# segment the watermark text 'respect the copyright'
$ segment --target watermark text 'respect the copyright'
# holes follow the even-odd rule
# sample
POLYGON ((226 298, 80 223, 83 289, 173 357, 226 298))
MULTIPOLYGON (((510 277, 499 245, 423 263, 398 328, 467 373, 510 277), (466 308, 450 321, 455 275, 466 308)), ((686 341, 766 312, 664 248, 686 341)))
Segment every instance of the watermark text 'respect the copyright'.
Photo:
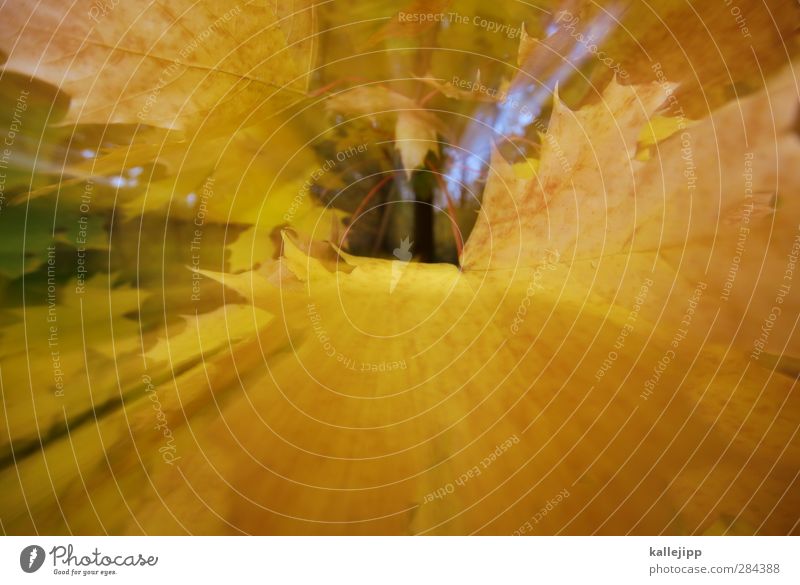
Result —
POLYGON ((400 12, 398 15, 398 22, 402 24, 412 24, 441 23, 449 25, 470 25, 486 31, 486 32, 502 34, 506 36, 510 39, 517 39, 522 37, 522 26, 514 26, 489 19, 478 15, 472 16, 467 15, 456 12, 440 13, 414 12, 400 12))

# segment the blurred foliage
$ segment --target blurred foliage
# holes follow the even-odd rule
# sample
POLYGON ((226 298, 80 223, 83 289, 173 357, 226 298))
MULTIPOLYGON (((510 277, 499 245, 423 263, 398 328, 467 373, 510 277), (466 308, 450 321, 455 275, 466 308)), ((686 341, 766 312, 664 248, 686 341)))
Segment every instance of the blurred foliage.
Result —
MULTIPOLYGON (((467 241, 489 173, 484 169, 472 188, 477 199, 441 205, 443 186, 435 177, 478 124, 498 112, 498 103, 451 92, 454 79, 476 81, 493 91, 544 87, 562 66, 569 70, 558 83, 559 103, 572 111, 594 112, 615 73, 592 55, 578 64, 567 56, 578 40, 551 30, 559 11, 567 11, 580 29, 610 14, 617 20, 598 45, 627 75, 616 80, 626 87, 662 82, 677 84, 671 105, 632 125, 612 173, 631 162, 661 161, 658 149, 674 154, 679 117, 705 137, 734 136, 732 100, 750 104, 745 131, 763 139, 766 121, 751 107, 798 53, 798 3, 789 0, 627 2, 433 0, 429 2, 246 2, 120 3, 99 21, 89 18, 94 2, 18 1, 0 7, 0 142, 0 301, 0 372, 6 416, 0 422, 3 528, 9 532, 235 532, 233 525, 254 531, 336 531, 366 509, 381 522, 347 525, 355 532, 471 531, 489 523, 478 508, 447 526, 456 509, 412 511, 422 499, 468 461, 483 455, 549 406, 526 390, 533 380, 555 399, 557 416, 535 428, 549 470, 603 405, 583 392, 593 381, 581 370, 581 384, 561 394, 583 354, 602 361, 596 338, 612 344, 630 309, 609 279, 630 269, 620 258, 595 258, 603 240, 590 228, 589 253, 575 272, 554 271, 548 294, 522 337, 508 340, 491 308, 509 320, 528 293, 528 281, 493 281, 493 288, 451 266, 413 264, 397 289, 396 245, 413 233, 417 260, 458 262, 457 227, 467 241), (401 350, 440 345, 410 377, 426 390, 405 401, 409 373, 397 371, 379 383, 339 369, 322 355, 307 313, 312 300, 341 331, 351 326, 350 317, 374 338, 349 337, 348 351, 362 351, 376 363, 403 344, 384 346, 385 339, 421 327, 417 317, 445 310, 401 350), (206 502, 161 460, 149 385, 153 386, 206 502), (381 429, 452 398, 455 405, 443 415, 382 436, 381 429), (221 412, 239 422, 254 456, 228 457, 239 445, 221 412), (284 401, 283 388, 318 420, 334 420, 321 433, 284 401), (363 107, 351 101, 357 86, 396 97, 363 107), (295 453, 252 413, 266 413, 270 423, 309 450, 295 453), (511 371, 500 406, 485 404, 486 389, 511 371), (581 423, 556 445, 549 441, 575 411, 581 423), (247 497, 234 501, 206 454, 247 497), (569 338, 571 359, 550 363, 565 335, 569 338), (424 217, 401 202, 440 203, 424 217), (457 395, 425 377, 445 371, 457 395), (340 399, 352 390, 364 408, 347 411, 340 399), (301 487, 275 484, 281 474, 296 474, 301 487), (379 462, 382 449, 401 454, 396 465, 379 462), (519 59, 524 29, 535 55, 519 59), (398 134, 399 109, 417 115, 398 134), (425 141, 412 152, 398 144, 398 137, 425 141), (507 406, 513 417, 495 429, 491 423, 507 406), (372 390, 391 399, 388 407, 372 405, 372 390), (432 22, 404 23, 408 14, 429 15, 432 22), (315 526, 296 519, 318 516, 332 520, 315 526), (206 505, 224 511, 225 519, 210 519, 206 505), (417 483, 399 478, 435 469, 417 483), (313 376, 336 387, 323 395, 313 376), (712 114, 724 116, 725 128, 713 128, 712 114), (598 259, 607 278, 596 283, 598 259), (152 490, 170 500, 167 512, 152 490), (265 463, 278 470, 264 481, 265 463), (369 439, 351 431, 365 425, 369 439), (276 501, 286 513, 267 511, 276 501)), ((763 517, 769 532, 784 530, 798 498, 783 500, 777 514, 749 504, 749 487, 728 473, 759 448, 758 433, 786 393, 797 359, 776 357, 780 378, 754 366, 746 373, 747 395, 669 493, 668 501, 639 526, 618 517, 608 530, 752 532, 763 517), (687 496, 715 456, 730 466, 711 478, 708 493, 728 498, 708 518, 701 517, 709 502, 687 496), (733 453, 721 450, 738 423, 747 429, 733 453), (752 421, 744 408, 757 404, 764 418, 752 421)), ((676 404, 642 407, 646 421, 622 437, 631 444, 646 438, 648 421, 658 430, 654 443, 669 450, 671 420, 691 421, 679 444, 694 448, 745 367, 743 357, 714 350, 684 364, 693 394, 676 404), (706 382, 713 387, 714 402, 696 419, 692 408, 706 382)), ((566 178, 547 166, 546 128, 556 118, 550 88, 533 125, 517 136, 497 138, 498 168, 530 212, 566 178), (529 185, 543 177, 550 181, 543 195, 529 185)), ((515 497, 543 476, 535 498, 520 497, 518 516, 528 515, 573 477, 559 467, 558 477, 523 473, 509 481, 503 497, 515 497)), ((629 504, 639 510, 684 471, 684 459, 669 457, 629 504)), ((784 170, 763 180, 783 230, 796 213, 784 170)), ((689 261, 666 252, 658 261, 666 278, 695 276, 709 242, 689 261)), ((620 461, 612 456, 575 489, 597 494, 620 461)), ((784 487, 797 453, 793 442, 786 462, 764 491, 770 498, 784 487)), ((616 414, 594 437, 594 445, 610 445, 626 422, 616 414)), ((776 236, 764 228, 752 248, 777 260, 776 236)), ((758 283, 746 278, 731 311, 745 312, 758 283)), ((603 512, 602 499, 572 529, 585 533, 603 512)), ((683 308, 663 281, 659 292, 677 321, 683 308)), ((771 430, 769 450, 790 441, 785 423, 771 430)), ((507 475, 529 464, 521 450, 503 463, 507 475)), ((661 355, 647 333, 635 338, 653 362, 661 355)), ((650 371, 627 355, 635 383, 646 381, 650 371)), ((518 233, 523 245, 542 250, 540 232, 518 233)), ((785 328, 771 339, 774 353, 794 338, 785 328)), ((620 492, 641 478, 634 469, 618 479, 620 492)), ((476 238, 471 247, 483 269, 487 246, 476 238)), ((658 338, 660 317, 653 309, 643 317, 658 338)), ((732 164, 709 179, 720 193, 732 164)), ((771 114, 787 143, 786 111, 771 114)), ((570 469, 584 468, 598 453, 590 451, 570 469)), ((725 325, 723 346, 741 342, 725 325)), ((728 253, 736 245, 729 235, 717 244, 728 253)), ((495 245, 510 258, 511 236, 495 245)), ((612 234, 621 239, 639 235, 626 227, 612 234)), ((769 476, 759 459, 754 477, 769 476)), ((614 398, 627 408, 636 395, 614 398)), ((583 177, 587 192, 600 183, 583 177)), ((515 519, 499 520, 507 532, 515 519)), ((651 462, 641 453, 638 470, 651 462)))

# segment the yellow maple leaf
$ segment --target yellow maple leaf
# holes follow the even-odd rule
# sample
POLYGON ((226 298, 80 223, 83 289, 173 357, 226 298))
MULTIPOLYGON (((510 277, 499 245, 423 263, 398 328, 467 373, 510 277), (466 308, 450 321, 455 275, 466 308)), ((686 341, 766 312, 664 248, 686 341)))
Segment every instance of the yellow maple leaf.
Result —
POLYGON ((367 86, 354 88, 335 95, 328 100, 327 107, 334 111, 372 117, 381 113, 396 114, 395 131, 395 146, 400 154, 406 176, 410 177, 412 172, 423 165, 428 152, 438 153, 437 134, 448 135, 448 130, 437 117, 410 98, 381 86, 367 86))
MULTIPOLYGON (((371 81, 322 101, 328 109, 366 119, 387 115, 408 177, 441 142, 475 151, 489 172, 469 184, 483 186, 481 207, 459 265, 413 262, 414 235, 393 229, 392 260, 356 256, 337 248, 339 215, 311 197, 318 138, 331 130, 314 103, 269 124, 237 125, 252 113, 272 112, 278 88, 304 89, 310 54, 309 10, 286 3, 246 4, 235 27, 221 16, 236 6, 194 3, 177 23, 161 3, 137 8, 80 2, 69 9, 25 3, 0 25, 0 48, 9 54, 8 70, 40 75, 73 95, 68 122, 137 122, 142 99, 159 91, 141 122, 192 131, 197 141, 152 135, 83 165, 40 197, 87 179, 159 162, 167 170, 148 179, 141 192, 120 192, 96 205, 112 213, 106 271, 88 281, 92 293, 63 299, 73 280, 58 281, 58 365, 50 344, 49 305, 4 314, 0 377, 4 408, 0 504, 4 530, 11 533, 214 534, 784 534, 797 530, 800 495, 794 488, 799 457, 796 316, 800 311, 794 272, 800 255, 796 65, 764 72, 765 84, 719 108, 724 83, 710 74, 712 114, 695 108, 707 95, 694 95, 691 124, 674 102, 686 87, 640 75, 653 66, 642 62, 623 85, 600 58, 574 59, 589 46, 577 36, 601 7, 586 5, 569 19, 578 27, 513 26, 489 19, 476 2, 462 5, 470 23, 404 28, 396 15, 367 44, 437 32, 469 43, 501 29, 521 36, 515 79, 498 89, 536 97, 547 125, 520 137, 533 147, 513 161, 491 146, 489 116, 472 120, 489 128, 472 143, 458 145, 449 128, 420 101, 371 81), (177 80, 160 88, 157 60, 186 46, 211 25, 221 33, 176 62, 177 80), (197 214, 223 235, 207 242, 194 265, 197 214), (69 381, 62 402, 50 396, 55 374, 69 381), (212 116, 213 138, 200 132, 205 115, 212 116), (77 20, 82 10, 109 28, 77 20), (524 31, 542 28, 541 42, 524 31)), ((462 51, 442 51, 416 71, 477 67, 462 51)), ((352 30, 338 24, 320 34, 333 52, 352 30)), ((696 13, 670 2, 654 9, 675 18, 696 13)), ((762 32, 752 46, 757 62, 772 36, 762 32)), ((355 54, 335 64, 339 73, 365 61, 355 54)), ((724 51, 745 52, 741 38, 725 38, 724 51)), ((731 19, 708 26, 742 35, 731 19)), ((494 63, 514 61, 513 50, 503 56, 479 55, 494 63)), ((447 96, 464 97, 449 83, 435 83, 447 96)), ((447 2, 412 7, 432 15, 447 2)), ((373 9, 360 5, 351 12, 366 21, 373 9)), ((620 57, 612 34, 605 59, 620 57)), ((508 7, 494 4, 485 13, 499 18, 508 7)), ((487 107, 511 107, 489 98, 487 107)), ((492 50, 512 43, 485 42, 492 50)))
POLYGON ((89 0, 72 3, 66 10, 56 1, 7 4, 0 11, 0 47, 8 56, 4 69, 38 77, 66 91, 72 99, 65 122, 146 124, 184 130, 202 125, 207 129, 221 123, 231 123, 266 107, 277 107, 281 93, 294 92, 296 97, 304 92, 313 53, 314 8, 310 2, 282 1, 267 5, 220 2, 183 2, 164 4, 99 3, 89 0))
MULTIPOLYGON (((410 263, 399 276, 392 261, 355 257, 332 248, 301 249, 286 237, 281 261, 257 273, 217 277, 251 303, 277 317, 264 335, 279 343, 266 356, 270 372, 251 371, 255 394, 224 407, 224 422, 204 428, 203 452, 185 452, 187 473, 198 486, 209 479, 206 457, 246 497, 232 502, 210 489, 204 496, 228 506, 238 528, 257 532, 506 533, 520 530, 520 518, 535 517, 542 504, 558 493, 584 501, 580 516, 564 507, 536 520, 540 531, 576 533, 598 530, 595 518, 604 518, 600 532, 651 531, 657 526, 686 526, 688 531, 712 531, 735 515, 739 527, 760 525, 762 530, 784 532, 795 519, 765 518, 743 506, 750 496, 745 481, 728 482, 741 459, 765 441, 778 442, 792 430, 780 413, 799 406, 790 393, 791 380, 746 363, 745 354, 707 344, 696 306, 709 287, 697 283, 674 303, 682 312, 656 331, 652 312, 671 300, 663 285, 685 276, 648 249, 628 251, 639 219, 647 225, 653 214, 632 215, 623 203, 645 207, 655 198, 636 181, 651 185, 648 164, 635 161, 638 138, 667 95, 663 86, 624 87, 611 83, 601 103, 573 112, 557 105, 535 177, 523 178, 496 154, 479 224, 468 242, 464 268, 410 263), (592 284, 580 282, 593 261, 604 262, 604 240, 611 259, 623 258, 638 288, 636 297, 616 290, 618 273, 592 273, 592 284), (237 427, 236 443, 260 463, 230 458, 233 444, 213 442, 225 426, 237 427), (712 462, 719 473, 698 492, 693 476, 712 462), (604 517, 609 501, 648 513, 604 517), (736 388, 738 409, 724 409, 731 387, 736 388), (747 408, 765 409, 758 419, 747 416, 747 408), (662 504, 651 504, 651 490, 658 488, 662 504), (257 429, 261 423, 272 431, 268 439, 257 429), (718 502, 709 517, 708 499, 718 502), (579 223, 581 232, 562 229, 579 223), (591 220, 575 221, 577 211, 591 220), (655 462, 648 453, 663 453, 655 462), (613 214, 606 223, 597 216, 613 214)), ((758 129, 764 101, 789 99, 781 78, 746 105, 750 131, 758 129)), ((751 133, 751 145, 788 157, 796 146, 796 138, 778 133, 761 139, 751 133)), ((156 480, 172 487, 171 507, 191 516, 187 495, 163 470, 156 480)), ((692 126, 697 160, 716 155, 701 149, 718 118, 692 126)), ((660 168, 687 163, 669 137, 659 145, 660 168)), ((787 488, 786 480, 772 475, 764 492, 776 498, 787 488)), ((248 362, 256 341, 232 351, 233 362, 248 362)), ((697 239, 675 240, 707 250, 703 231, 697 239)), ((178 382, 187 394, 199 381, 190 377, 178 382)), ((787 461, 798 457, 793 443, 787 461)), ((714 210, 713 202, 694 206, 714 210)))

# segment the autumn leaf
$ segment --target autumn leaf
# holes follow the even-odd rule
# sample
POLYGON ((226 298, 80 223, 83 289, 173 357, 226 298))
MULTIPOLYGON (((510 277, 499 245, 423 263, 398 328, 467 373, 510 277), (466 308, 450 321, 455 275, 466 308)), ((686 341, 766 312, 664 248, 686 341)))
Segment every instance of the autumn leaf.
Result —
POLYGON ((355 87, 333 96, 327 101, 327 107, 331 110, 343 113, 372 117, 382 113, 397 114, 394 129, 395 148, 399 151, 406 174, 409 178, 412 172, 423 165, 428 152, 438 153, 437 134, 447 135, 451 134, 437 117, 410 98, 381 86, 355 87))
POLYGON ((142 5, 126 3, 99 4, 90 0, 80 0, 64 10, 58 2, 28 2, 5 5, 0 14, 0 47, 8 56, 4 69, 37 77, 59 87, 71 96, 70 108, 63 123, 140 123, 176 129, 230 123, 269 107, 276 109, 284 102, 283 93, 303 94, 313 53, 313 5, 284 1, 262 6, 252 3, 233 5, 226 2, 182 3, 142 5))
POLYGON ((800 495, 794 486, 800 459, 796 265, 800 251, 798 181, 796 10, 751 1, 737 3, 753 25, 749 39, 725 5, 547 3, 489 4, 470 1, 403 5, 426 18, 407 27, 395 5, 290 2, 127 5, 27 3, 1 8, 0 48, 7 57, 2 95, 18 96, 24 77, 40 77, 38 95, 70 97, 67 113, 18 130, 13 188, 2 204, 0 378, 5 416, 0 417, 0 514, 4 531, 15 534, 784 534, 797 532, 800 495), (456 241, 459 228, 469 235, 458 263, 420 262, 420 258, 456 241), (356 249, 352 235, 368 212, 375 218, 356 249))
MULTIPOLYGON (((690 296, 699 280, 710 286, 697 319, 715 321, 715 341, 734 344, 737 330, 758 331, 784 276, 779 270, 752 279, 744 272, 731 278, 731 265, 757 260, 780 264, 792 248, 773 242, 775 229, 791 235, 796 211, 790 196, 799 186, 796 173, 775 173, 775 168, 784 169, 800 154, 797 136, 793 129, 797 100, 791 68, 775 79, 765 91, 724 107, 707 119, 695 124, 679 119, 674 123, 681 127, 655 146, 648 161, 635 160, 641 128, 667 98, 666 88, 656 84, 642 88, 620 86, 612 82, 600 103, 574 113, 556 102, 535 178, 519 180, 496 153, 484 198, 484 207, 463 255, 464 267, 469 270, 524 269, 544 261, 556 248, 564 265, 558 277, 570 280, 569 291, 578 295, 602 292, 599 302, 629 305, 642 281, 654 277, 662 295, 690 296), (744 254, 736 252, 736 241, 745 235, 748 247, 744 254), (758 306, 751 319, 742 317, 744 306, 758 306)), ((768 346, 778 353, 799 350, 794 345, 784 346, 790 332, 778 330, 768 346)), ((785 299, 792 312, 799 309, 795 295, 785 299)), ((679 319, 684 309, 681 302, 669 307, 679 319)), ((664 305, 653 319, 664 319, 664 305)), ((551 285, 560 289, 564 282, 554 281, 551 285)))
MULTIPOLYGON (((116 391, 109 384, 114 363, 123 371, 128 371, 129 363, 122 359, 115 359, 114 350, 123 354, 139 347, 140 329, 136 322, 125 318, 125 314, 138 308, 140 292, 124 285, 114 290, 113 301, 109 300, 107 276, 97 276, 91 279, 70 281, 61 294, 56 294, 53 286, 42 305, 8 310, 5 317, 14 323, 3 328, 3 349, 0 357, 5 363, 20 361, 28 364, 29 369, 16 368, 4 371, 4 383, 19 387, 26 386, 31 375, 35 384, 45 392, 30 397, 30 402, 18 401, 6 407, 9 417, 2 421, 3 449, 8 449, 10 444, 37 443, 40 432, 45 434, 63 426, 67 417, 83 417, 94 403, 97 408, 115 398, 116 391), (84 360, 91 360, 94 367, 92 380, 98 385, 93 389, 79 386, 76 380, 86 372, 84 360), (30 341, 25 345, 12 344, 10 340, 23 339, 27 335, 30 341), (63 398, 59 401, 47 400, 48 395, 63 398), (86 340, 86 330, 91 332, 91 343, 86 340)), ((49 259, 51 267, 58 252, 53 247, 49 259)))
MULTIPOLYGON (((654 163, 635 161, 638 137, 667 98, 668 86, 624 87, 611 83, 599 104, 573 112, 557 104, 534 178, 521 177, 495 153, 481 220, 468 243, 463 272, 452 266, 410 263, 398 278, 393 261, 356 257, 330 247, 302 247, 286 235, 280 262, 249 274, 216 276, 254 306, 277 317, 270 328, 257 334, 292 348, 292 352, 269 354, 270 374, 252 372, 259 394, 224 408, 225 424, 248 430, 265 418, 276 436, 266 441, 262 433, 241 431, 236 439, 278 475, 293 477, 292 488, 282 492, 280 477, 257 484, 258 468, 229 458, 233 445, 210 440, 221 435, 223 423, 208 428, 202 453, 188 455, 187 471, 197 485, 211 479, 200 460, 209 456, 246 500, 233 503, 232 516, 243 529, 292 533, 302 529, 311 518, 322 519, 333 533, 345 524, 387 533, 426 533, 439 530, 504 532, 514 530, 516 519, 486 518, 478 505, 434 505, 431 497, 492 445, 520 443, 479 480, 464 483, 458 501, 481 502, 493 485, 499 501, 507 501, 517 489, 534 496, 526 513, 534 513, 542 498, 569 481, 570 493, 589 502, 585 523, 605 506, 593 496, 610 473, 625 485, 636 485, 632 504, 649 501, 648 491, 670 480, 662 495, 665 505, 651 522, 689 522, 706 514, 707 498, 721 498, 714 514, 695 530, 728 530, 735 515, 737 530, 750 530, 764 519, 743 507, 749 488, 720 479, 707 483, 703 496, 694 497, 683 452, 694 450, 697 469, 715 458, 722 479, 735 472, 738 460, 759 445, 760 424, 738 409, 719 415, 719 404, 734 385, 743 403, 758 403, 766 417, 777 417, 783 407, 797 409, 788 378, 773 377, 768 369, 745 367, 745 355, 696 344, 700 328, 682 346, 673 326, 656 330, 644 324, 665 299, 661 283, 676 279, 676 270, 658 263, 645 274, 637 269, 640 253, 626 254, 640 292, 636 306, 626 294, 602 297, 617 281, 595 271, 590 292, 578 284, 606 238, 613 259, 630 244, 625 201, 647 204, 653 196, 635 185, 654 163), (382 492, 379 499, 317 494, 317 485, 336 492, 342 474, 357 470, 365 488, 382 492), (654 464, 644 451, 605 453, 604 444, 641 444, 662 453, 677 447, 654 464), (684 380, 677 389, 652 371, 668 355, 684 380), (591 240, 585 243, 566 230, 576 209, 593 217, 579 234, 591 240), (517 476, 531 465, 541 470, 532 488, 517 476), (573 453, 576 439, 589 436, 598 449, 573 453), (614 353, 613 365, 606 365, 615 342, 641 351, 614 353), (604 462, 576 481, 569 478, 599 458, 604 462), (627 374, 622 382, 605 375, 611 366, 627 374), (361 461, 352 471, 343 472, 342 457, 361 461), (615 210, 610 226, 591 215, 615 210), (556 218, 561 222, 549 238, 543 224, 556 218), (737 447, 718 454, 736 432, 737 447), (639 477, 642 467, 652 470, 644 484, 639 477), (376 441, 363 442, 363 433, 374 433, 376 441), (426 469, 423 481, 408 481, 426 469), (707 425, 714 419, 718 423, 710 436, 707 425), (568 155, 569 173, 559 157, 568 155), (684 421, 676 436, 674 420, 684 421), (301 456, 290 445, 303 444, 301 456), (709 437, 698 447, 695 437, 709 437)), ((172 508, 193 514, 185 488, 158 471, 155 480, 172 494, 172 508)), ((780 78, 768 92, 752 98, 749 128, 756 129, 767 95, 777 104, 786 86, 780 78)), ((657 145, 662 168, 686 163, 668 137, 657 145)), ((546 520, 547 530, 585 531, 563 512, 556 511, 546 520)), ((708 156, 700 148, 715 119, 691 126, 697 157, 708 156)), ((774 419, 769 441, 791 434, 791 424, 774 419)), ((246 362, 255 349, 244 344, 232 351, 233 360, 246 362)), ((680 296, 681 318, 700 318, 686 303, 697 299, 680 296)), ((765 488, 772 498, 782 494, 786 483, 777 478, 765 488)), ((628 524, 623 516, 606 523, 604 530, 615 533, 628 524)), ((190 377, 180 381, 179 392, 191 392, 200 380, 190 377)))

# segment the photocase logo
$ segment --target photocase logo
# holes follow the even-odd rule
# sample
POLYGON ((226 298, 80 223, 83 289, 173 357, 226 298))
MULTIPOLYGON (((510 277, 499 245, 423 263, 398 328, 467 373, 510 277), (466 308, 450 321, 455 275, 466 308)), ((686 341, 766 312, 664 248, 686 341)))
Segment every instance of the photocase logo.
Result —
POLYGON ((390 288, 390 294, 394 291, 407 266, 408 262, 412 259, 412 255, 410 249, 413 244, 408 236, 400 242, 400 247, 393 249, 393 255, 397 260, 392 261, 390 288))
POLYGON ((37 545, 30 545, 23 549, 20 555, 20 565, 22 570, 27 573, 34 573, 42 566, 45 560, 45 552, 43 548, 37 545))

